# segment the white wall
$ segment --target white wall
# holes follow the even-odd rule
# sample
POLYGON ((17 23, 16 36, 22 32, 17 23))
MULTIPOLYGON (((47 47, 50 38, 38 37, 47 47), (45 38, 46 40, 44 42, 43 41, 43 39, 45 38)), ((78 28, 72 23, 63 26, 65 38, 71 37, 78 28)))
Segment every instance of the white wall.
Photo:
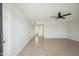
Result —
POLYGON ((70 39, 77 41, 79 41, 79 20, 72 20, 74 21, 70 21, 69 23, 68 30, 69 28, 68 32, 68 35, 70 39))
MULTIPOLYGON (((44 37, 47 38, 68 38, 67 32, 68 30, 67 26, 68 27, 67 23, 68 25, 68 22, 66 21, 60 20, 56 20, 54 21, 36 21, 39 25, 40 24, 44 24, 44 37)), ((35 21, 34 21, 34 22, 35 22, 35 21)))
POLYGON ((7 42, 7 46, 9 47, 6 47, 7 51, 7 55, 16 55, 28 42, 32 37, 32 25, 31 20, 28 20, 21 10, 14 4, 3 4, 3 10, 4 8, 3 14, 4 12, 3 16, 5 16, 3 18, 4 22, 3 20, 4 26, 3 25, 4 29, 3 27, 4 31, 4 35, 7 34, 6 38, 3 39, 7 40, 5 39, 9 40, 7 42), (6 30, 5 28, 6 26, 6 30))
POLYGON ((77 15, 74 17, 77 19, 73 19, 69 22, 68 26, 69 24, 68 29, 68 37, 73 40, 78 41, 79 41, 79 12, 78 14, 79 10, 79 4, 77 4, 76 7, 75 9, 74 7, 75 11, 74 9, 75 14, 73 15, 77 15))
POLYGON ((44 37, 47 38, 67 38, 67 26, 66 22, 53 22, 49 23, 47 22, 44 26, 44 37))
POLYGON ((54 21, 34 21, 32 22, 37 22, 39 24, 44 24, 44 37, 47 38, 67 38, 77 41, 79 41, 79 20, 73 20, 67 21, 69 20, 65 21, 60 20, 62 21, 58 20, 59 21, 56 20, 54 21))

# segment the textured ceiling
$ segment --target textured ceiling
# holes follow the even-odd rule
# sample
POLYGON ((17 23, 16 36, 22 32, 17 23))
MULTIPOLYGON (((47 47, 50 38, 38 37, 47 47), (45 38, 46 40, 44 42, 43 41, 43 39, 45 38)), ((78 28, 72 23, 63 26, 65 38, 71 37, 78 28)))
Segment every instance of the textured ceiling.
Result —
POLYGON ((79 8, 79 4, 74 3, 76 4, 72 3, 20 3, 22 4, 17 4, 24 12, 30 19, 34 21, 35 20, 39 21, 40 20, 54 20, 49 17, 54 16, 58 15, 57 14, 57 12, 62 12, 62 14, 64 14, 70 12, 73 14, 71 15, 66 17, 66 20, 78 20, 79 18, 79 11, 78 13, 79 8))

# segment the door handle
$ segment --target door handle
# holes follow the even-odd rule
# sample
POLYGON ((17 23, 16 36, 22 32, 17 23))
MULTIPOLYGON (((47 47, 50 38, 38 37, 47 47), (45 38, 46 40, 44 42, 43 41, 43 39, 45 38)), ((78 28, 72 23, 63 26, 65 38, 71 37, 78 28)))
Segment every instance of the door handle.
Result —
POLYGON ((0 37, 3 37, 3 34, 0 34, 0 37))
POLYGON ((7 41, 3 40, 3 44, 4 43, 7 41))

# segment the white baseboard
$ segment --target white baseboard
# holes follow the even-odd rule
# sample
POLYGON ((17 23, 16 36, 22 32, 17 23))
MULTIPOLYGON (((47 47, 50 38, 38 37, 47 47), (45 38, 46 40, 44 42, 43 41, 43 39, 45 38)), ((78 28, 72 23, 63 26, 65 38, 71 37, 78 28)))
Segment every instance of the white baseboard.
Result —
POLYGON ((17 54, 13 55, 16 56, 18 55, 21 50, 22 52, 22 50, 28 43, 31 39, 29 39, 28 42, 23 45, 21 49, 17 50, 19 51, 15 53, 17 54))
POLYGON ((68 39, 79 42, 79 40, 74 39, 70 38, 68 39))

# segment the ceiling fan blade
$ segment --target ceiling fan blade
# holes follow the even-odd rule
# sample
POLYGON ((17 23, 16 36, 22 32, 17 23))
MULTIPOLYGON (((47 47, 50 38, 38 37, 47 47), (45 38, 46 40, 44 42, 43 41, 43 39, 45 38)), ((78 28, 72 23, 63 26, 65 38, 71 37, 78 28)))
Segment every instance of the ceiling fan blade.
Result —
POLYGON ((67 16, 72 14, 70 13, 66 14, 61 16, 67 16))

